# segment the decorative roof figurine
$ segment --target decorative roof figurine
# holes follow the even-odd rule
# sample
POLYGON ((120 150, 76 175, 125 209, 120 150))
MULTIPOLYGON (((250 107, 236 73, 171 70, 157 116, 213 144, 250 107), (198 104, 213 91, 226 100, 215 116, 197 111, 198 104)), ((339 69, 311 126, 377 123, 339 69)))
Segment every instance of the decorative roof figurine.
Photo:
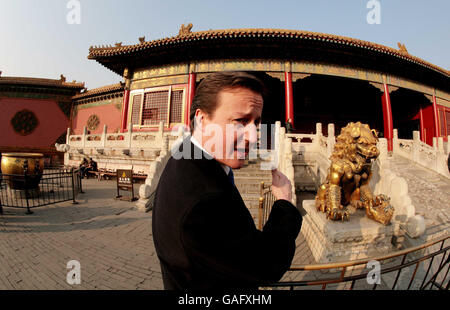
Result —
POLYGON ((180 28, 179 33, 180 37, 182 35, 186 35, 192 32, 191 30, 193 26, 192 22, 191 24, 190 22, 186 27, 183 23, 180 28))
POLYGON ((397 44, 399 48, 399 50, 402 54, 403 53, 409 54, 404 44, 403 44, 399 42, 397 44))

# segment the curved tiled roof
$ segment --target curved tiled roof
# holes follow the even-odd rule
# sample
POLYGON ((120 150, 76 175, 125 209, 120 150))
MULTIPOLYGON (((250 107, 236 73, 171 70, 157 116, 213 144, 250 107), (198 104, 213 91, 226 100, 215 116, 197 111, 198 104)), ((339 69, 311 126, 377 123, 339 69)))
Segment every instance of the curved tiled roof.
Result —
MULTIPOLYGON (((116 46, 90 47, 88 58, 96 60, 100 62, 105 59, 117 56, 128 56, 145 51, 149 51, 163 47, 175 47, 182 44, 188 43, 203 42, 207 43, 210 40, 245 40, 249 38, 261 39, 282 38, 294 42, 314 41, 335 44, 339 46, 355 47, 394 57, 405 60, 438 72, 450 78, 450 71, 439 67, 426 61, 402 51, 382 45, 357 39, 341 36, 329 34, 306 31, 279 29, 227 29, 223 30, 215 30, 192 32, 172 37, 155 40, 132 45, 126 45, 116 44, 116 46)), ((109 65, 102 63, 107 67, 109 65)))
POLYGON ((54 79, 37 78, 23 77, 6 77, 0 76, 0 84, 10 84, 8 85, 15 84, 25 85, 38 86, 59 87, 79 89, 84 89, 84 83, 80 83, 75 81, 73 82, 67 82, 63 79, 58 80, 54 79))
POLYGON ((124 83, 120 82, 114 84, 108 85, 93 89, 85 91, 72 97, 75 100, 88 97, 106 94, 113 92, 119 91, 123 91, 124 89, 124 83))

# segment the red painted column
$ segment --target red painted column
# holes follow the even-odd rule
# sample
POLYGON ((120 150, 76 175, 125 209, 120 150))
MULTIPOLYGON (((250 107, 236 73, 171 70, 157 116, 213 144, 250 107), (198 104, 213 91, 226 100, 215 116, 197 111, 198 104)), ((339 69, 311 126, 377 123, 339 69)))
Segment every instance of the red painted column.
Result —
POLYGON ((185 123, 189 128, 190 122, 190 111, 195 93, 196 74, 192 72, 189 75, 188 85, 187 96, 185 119, 185 123))
POLYGON ((285 121, 286 123, 288 119, 291 119, 291 123, 294 128, 294 117, 293 96, 292 76, 292 72, 285 72, 285 121))
POLYGON ((433 117, 434 121, 434 125, 435 137, 440 137, 441 133, 440 134, 439 118, 437 104, 435 95, 433 95, 432 98, 433 117))
POLYGON ((425 143, 426 143, 425 138, 425 131, 424 122, 423 109, 421 105, 419 113, 420 127, 420 140, 425 143))
POLYGON ((382 95, 382 107, 383 111, 384 127, 384 136, 387 140, 388 146, 388 151, 392 151, 393 149, 393 122, 391 104, 388 86, 387 84, 383 84, 384 88, 384 92, 382 95))
POLYGON ((444 135, 444 141, 446 141, 447 143, 448 136, 450 133, 448 131, 448 126, 446 114, 447 113, 447 109, 445 107, 443 110, 444 115, 443 120, 444 120, 444 124, 443 128, 445 128, 445 132, 444 133, 440 133, 444 135))
POLYGON ((128 110, 129 100, 130 90, 126 89, 124 90, 123 109, 122 107, 121 123, 121 133, 125 132, 127 125, 128 110))

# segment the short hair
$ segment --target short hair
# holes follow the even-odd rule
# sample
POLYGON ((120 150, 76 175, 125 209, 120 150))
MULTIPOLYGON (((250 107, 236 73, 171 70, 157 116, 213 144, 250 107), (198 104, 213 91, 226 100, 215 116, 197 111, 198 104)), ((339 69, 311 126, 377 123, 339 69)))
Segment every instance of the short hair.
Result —
POLYGON ((241 88, 245 88, 259 94, 264 98, 266 94, 266 89, 262 81, 257 78, 254 75, 244 72, 227 71, 229 72, 217 72, 207 75, 200 83, 195 92, 195 96, 194 96, 190 111, 190 129, 192 134, 194 130, 194 122, 196 110, 200 109, 211 117, 217 108, 218 100, 218 95, 221 91, 241 88))

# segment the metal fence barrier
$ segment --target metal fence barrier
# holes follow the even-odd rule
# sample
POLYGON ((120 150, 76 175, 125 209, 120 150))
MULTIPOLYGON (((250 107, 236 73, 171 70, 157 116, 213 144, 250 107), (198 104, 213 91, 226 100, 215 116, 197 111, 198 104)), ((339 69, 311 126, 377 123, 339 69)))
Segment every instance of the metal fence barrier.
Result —
POLYGON ((300 278, 299 272, 309 273, 309 275, 302 274, 304 279, 297 281, 281 281, 269 285, 265 288, 294 290, 318 285, 323 290, 328 289, 346 289, 350 290, 357 289, 408 290, 414 289, 419 290, 449 290, 450 284, 450 264, 449 241, 449 235, 419 246, 392 253, 384 256, 344 262, 297 266, 291 266, 288 272, 288 277, 300 278), (367 264, 378 262, 380 267, 378 271, 379 281, 374 281, 374 271, 366 268, 367 264), (331 272, 327 275, 324 271, 329 271, 333 269, 339 272, 331 272))
MULTIPOLYGON (((308 287, 319 286, 322 290, 329 289, 364 289, 405 290, 416 289, 423 290, 427 289, 450 290, 450 234, 446 235, 418 246, 395 252, 383 256, 336 263, 291 266, 283 279, 294 279, 292 280, 285 280, 262 287, 261 289, 304 289, 308 287), (378 274, 380 281, 375 281, 376 274, 373 269, 368 270, 368 266, 374 263, 379 264, 378 274)), ((274 199, 269 187, 262 182, 259 204, 260 209, 259 228, 262 229, 269 215, 274 199)))
POLYGON ((29 185, 36 176, 9 174, 0 174, 0 213, 3 207, 20 208, 27 208, 26 214, 30 214, 34 213, 30 209, 71 200, 73 204, 77 204, 76 197, 78 193, 83 193, 82 188, 80 169, 60 167, 45 168, 42 175, 38 188, 33 189, 29 189, 29 185), (17 190, 10 187, 13 181, 16 185, 17 190))
POLYGON ((268 219, 272 206, 275 201, 275 198, 271 191, 270 185, 266 185, 265 182, 261 182, 260 185, 259 211, 258 222, 258 229, 261 231, 268 219))

